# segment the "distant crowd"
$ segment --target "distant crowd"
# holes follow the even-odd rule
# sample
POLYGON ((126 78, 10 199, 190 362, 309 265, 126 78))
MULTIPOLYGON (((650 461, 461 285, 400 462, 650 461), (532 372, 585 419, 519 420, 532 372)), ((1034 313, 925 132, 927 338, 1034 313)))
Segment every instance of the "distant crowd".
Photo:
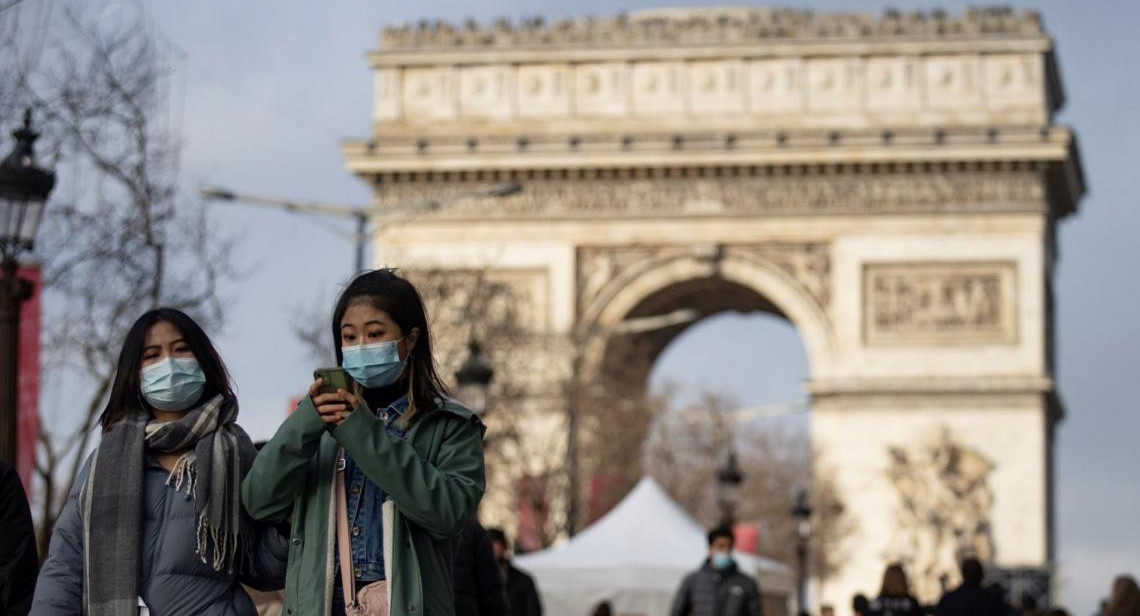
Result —
MULTIPOLYGON (((967 558, 961 564, 962 585, 945 593, 935 605, 923 605, 911 594, 907 576, 903 567, 898 564, 889 565, 884 574, 879 595, 873 599, 859 594, 853 599, 852 608, 859 616, 917 616, 929 614, 936 616, 1069 616, 1070 612, 1062 607, 1041 607, 1033 595, 1026 594, 1011 601, 1005 588, 997 584, 985 584, 984 566, 975 558, 967 558)), ((1140 616, 1140 590, 1135 579, 1121 574, 1112 584, 1109 597, 1102 602, 1099 609, 1093 616, 1140 616)), ((834 616, 834 607, 824 605, 819 616, 834 616)))

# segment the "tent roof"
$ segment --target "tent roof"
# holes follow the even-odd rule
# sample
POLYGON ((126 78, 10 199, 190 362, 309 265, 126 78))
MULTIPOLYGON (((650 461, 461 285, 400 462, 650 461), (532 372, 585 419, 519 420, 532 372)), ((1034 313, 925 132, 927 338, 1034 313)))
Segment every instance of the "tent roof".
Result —
MULTIPOLYGON (((519 565, 533 570, 604 569, 644 568, 693 570, 707 557, 707 543, 705 530, 673 500, 654 479, 646 477, 608 514, 577 535, 567 545, 519 557, 519 565)), ((738 552, 733 555, 742 569, 787 574, 788 568, 772 560, 738 552)))

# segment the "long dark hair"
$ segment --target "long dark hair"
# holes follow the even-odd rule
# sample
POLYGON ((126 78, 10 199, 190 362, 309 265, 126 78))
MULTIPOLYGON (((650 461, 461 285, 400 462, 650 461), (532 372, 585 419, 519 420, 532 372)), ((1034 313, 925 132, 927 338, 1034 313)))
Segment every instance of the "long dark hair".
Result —
POLYGON ((125 417, 131 410, 147 408, 142 401, 140 372, 142 367, 142 356, 149 329, 158 322, 167 322, 177 329, 193 353, 205 375, 206 381, 201 400, 207 400, 219 394, 223 395, 229 404, 237 405, 236 397, 233 392, 229 373, 223 361, 207 335, 193 319, 181 311, 173 308, 159 308, 145 313, 136 320, 127 333, 119 356, 116 372, 108 402, 98 421, 105 432, 125 417))
POLYGON ((881 598, 905 598, 910 596, 908 580, 904 569, 901 564, 895 563, 888 566, 884 573, 880 595, 881 598))
POLYGON ((406 425, 410 425, 418 410, 431 411, 437 406, 436 400, 451 396, 450 392, 438 374, 432 351, 432 338, 423 301, 415 287, 407 280, 397 275, 393 269, 380 269, 363 273, 354 278, 340 296, 335 308, 332 321, 332 331, 337 362, 340 366, 343 361, 340 333, 342 319, 349 306, 357 302, 364 302, 376 309, 386 312, 400 328, 405 335, 418 328, 420 332, 415 346, 410 351, 411 355, 404 377, 410 381, 409 408, 400 421, 406 425))

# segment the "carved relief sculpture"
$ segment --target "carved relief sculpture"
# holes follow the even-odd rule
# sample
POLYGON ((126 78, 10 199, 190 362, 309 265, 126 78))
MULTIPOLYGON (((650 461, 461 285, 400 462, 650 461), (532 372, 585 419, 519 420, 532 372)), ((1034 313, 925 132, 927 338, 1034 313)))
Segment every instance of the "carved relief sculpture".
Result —
POLYGON ((994 545, 991 529, 993 493, 988 481, 995 466, 985 455, 956 441, 948 428, 944 427, 929 442, 915 449, 894 446, 888 450, 889 461, 886 474, 898 497, 896 516, 899 531, 893 535, 894 544, 888 547, 886 559, 906 562, 911 572, 916 596, 925 601, 935 601, 941 592, 938 580, 944 576, 955 577, 960 559, 966 556, 975 556, 983 562, 993 561, 994 545))
POLYGON ((1015 266, 1011 263, 947 263, 943 264, 869 264, 864 268, 864 333, 868 344, 984 343, 1009 344, 1016 342, 1015 266))
MULTIPOLYGON (((1040 210, 1045 205, 1045 190, 1039 173, 1017 173, 900 174, 772 177, 711 179, 683 179, 567 181, 530 182, 522 193, 505 199, 466 199, 452 202, 438 212, 426 215, 435 218, 510 218, 522 216, 572 217, 662 215, 867 214, 973 211, 1011 211, 1040 210)), ((381 193, 385 201, 398 202, 427 198, 442 199, 469 190, 465 185, 387 185, 381 193)))

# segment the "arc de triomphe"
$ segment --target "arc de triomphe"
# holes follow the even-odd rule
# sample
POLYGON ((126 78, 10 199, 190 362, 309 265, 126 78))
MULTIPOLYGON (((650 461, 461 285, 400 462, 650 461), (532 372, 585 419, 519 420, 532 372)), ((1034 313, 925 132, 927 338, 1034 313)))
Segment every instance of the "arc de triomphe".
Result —
POLYGON ((886 561, 904 558, 929 600, 938 574, 952 569, 955 556, 971 550, 1003 567, 1050 567, 1053 561, 1053 440, 1063 409, 1054 386, 1052 285, 1058 221, 1075 212, 1084 187, 1074 134, 1051 120, 1064 101, 1051 39, 1035 14, 987 8, 962 14, 839 15, 764 9, 645 11, 617 18, 482 26, 434 24, 385 29, 371 60, 374 76, 374 134, 343 146, 351 170, 374 186, 377 206, 376 261, 449 281, 431 300, 448 373, 455 368, 469 335, 495 336, 475 321, 488 318, 526 332, 503 349, 486 340, 498 369, 496 389, 526 433, 497 465, 483 515, 514 528, 518 487, 540 477, 553 528, 565 499, 566 379, 575 364, 586 382, 620 370, 624 384, 642 388, 653 359, 683 326, 646 333, 638 345, 601 334, 627 319, 691 307, 704 317, 725 310, 765 310, 784 316, 799 330, 809 358, 813 445, 831 468, 855 528, 846 541, 846 565, 820 587, 820 599, 845 611, 854 592, 873 592, 886 561), (502 199, 470 198, 414 213, 385 210, 390 203, 452 195, 508 179, 524 183, 523 193, 502 199), (498 289, 477 319, 470 313, 471 284, 498 289))

